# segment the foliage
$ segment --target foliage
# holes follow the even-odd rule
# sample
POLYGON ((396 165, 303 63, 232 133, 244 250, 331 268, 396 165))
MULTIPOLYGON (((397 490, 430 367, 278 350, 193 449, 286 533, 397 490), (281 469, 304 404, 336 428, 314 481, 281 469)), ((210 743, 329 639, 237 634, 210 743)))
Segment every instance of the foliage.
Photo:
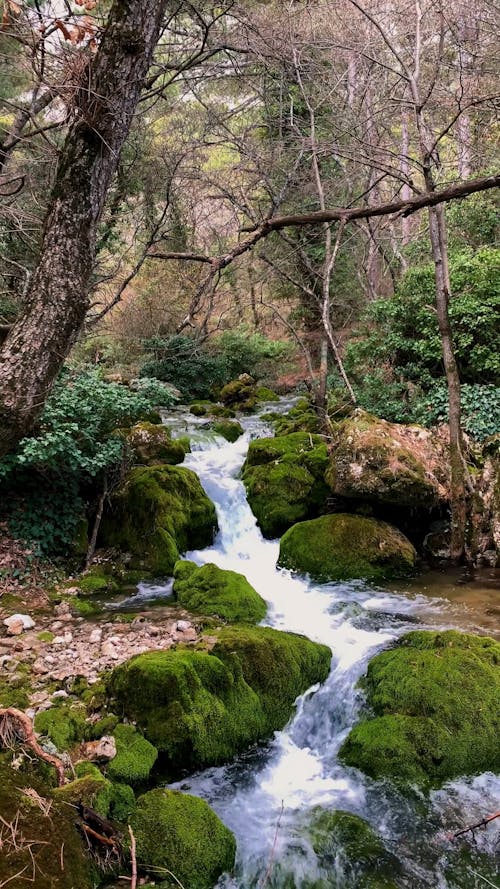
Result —
MULTIPOLYGON (((500 432, 500 387, 493 385, 478 385, 464 384, 461 388, 463 427, 470 436, 479 441, 500 432)), ((438 383, 423 397, 415 407, 414 418, 424 425, 433 425, 448 421, 448 397, 445 383, 438 383)))
MULTIPOLYGON (((346 368, 361 385, 382 367, 391 369, 397 381, 410 381, 425 388, 442 375, 441 344, 434 307, 434 267, 430 264, 410 268, 403 278, 394 296, 374 301, 367 311, 359 339, 349 344, 346 357, 346 368)), ((463 250, 453 256, 450 265, 452 295, 449 310, 461 380, 466 383, 500 383, 500 249, 486 247, 474 253, 470 250, 463 250)))
POLYGON ((150 411, 158 396, 157 385, 153 402, 148 394, 133 391, 122 384, 104 382, 96 369, 74 374, 64 371, 47 402, 36 434, 21 441, 16 451, 0 461, 0 478, 3 490, 2 514, 8 521, 11 532, 21 539, 34 541, 42 554, 66 552, 74 540, 86 506, 102 476, 118 467, 122 461, 124 441, 113 432, 118 427, 131 424, 150 411))
POLYGON ((217 340, 200 344, 194 337, 175 335, 167 338, 157 337, 146 341, 144 345, 147 357, 142 369, 142 376, 154 376, 177 387, 185 398, 207 398, 216 390, 242 373, 251 373, 255 378, 266 377, 274 372, 291 353, 290 345, 271 340, 256 332, 251 334, 244 327, 234 331, 225 331, 217 340))

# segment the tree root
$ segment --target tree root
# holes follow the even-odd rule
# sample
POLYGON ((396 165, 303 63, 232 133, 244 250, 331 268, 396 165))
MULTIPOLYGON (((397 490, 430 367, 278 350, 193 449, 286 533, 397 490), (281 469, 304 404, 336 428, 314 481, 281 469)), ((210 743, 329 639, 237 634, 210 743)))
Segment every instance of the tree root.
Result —
POLYGON ((62 787, 66 782, 63 763, 61 759, 44 751, 38 742, 35 735, 32 722, 25 713, 15 708, 0 708, 0 747, 12 746, 16 742, 26 745, 41 759, 54 767, 57 773, 58 785, 62 787))

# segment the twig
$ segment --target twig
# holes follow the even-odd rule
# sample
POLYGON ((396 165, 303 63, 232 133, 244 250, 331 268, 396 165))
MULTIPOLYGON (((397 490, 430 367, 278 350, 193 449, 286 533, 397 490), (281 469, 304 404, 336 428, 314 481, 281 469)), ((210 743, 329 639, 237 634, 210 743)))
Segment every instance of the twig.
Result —
POLYGON ((131 867, 132 875, 130 884, 132 889, 136 889, 137 885, 137 871, 136 848, 136 842, 134 834, 132 829, 130 825, 128 825, 128 830, 130 837, 131 844, 130 849, 131 867))
POLYGON ((500 818, 500 811, 492 815, 484 818, 479 822, 468 826, 453 834, 452 833, 452 838, 455 839, 463 835, 468 832, 473 832, 477 829, 484 827, 489 823, 498 818, 500 818))
POLYGON ((271 874, 275 856, 279 831, 284 810, 284 801, 282 801, 279 815, 276 826, 273 844, 269 858, 268 866, 262 882, 259 887, 259 889, 265 889, 268 883, 271 874))

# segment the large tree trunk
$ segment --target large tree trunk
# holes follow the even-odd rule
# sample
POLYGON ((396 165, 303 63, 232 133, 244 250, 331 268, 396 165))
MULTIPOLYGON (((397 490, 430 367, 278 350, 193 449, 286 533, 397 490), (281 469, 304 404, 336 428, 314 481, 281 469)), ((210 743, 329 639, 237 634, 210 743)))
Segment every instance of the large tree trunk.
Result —
POLYGON ((75 119, 63 147, 46 218, 38 265, 32 277, 24 314, 13 326, 0 353, 0 455, 10 450, 36 423, 52 385, 84 320, 88 305, 88 294, 94 257, 97 227, 124 141, 127 136, 158 37, 167 0, 113 0, 107 27, 97 54, 84 73, 75 111, 75 119))

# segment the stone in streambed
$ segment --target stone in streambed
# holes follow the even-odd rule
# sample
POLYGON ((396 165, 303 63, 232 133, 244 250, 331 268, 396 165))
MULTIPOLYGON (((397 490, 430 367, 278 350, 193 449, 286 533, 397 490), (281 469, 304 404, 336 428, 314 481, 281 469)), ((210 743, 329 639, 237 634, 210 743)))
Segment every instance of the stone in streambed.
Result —
POLYGON ((374 716, 363 720, 352 729, 340 752, 343 761, 362 770, 374 778, 387 777, 414 783, 438 785, 451 778, 500 770, 500 643, 492 639, 453 631, 439 632, 416 631, 407 635, 392 649, 381 653, 370 661, 367 674, 362 683, 374 716))
POLYGON ((214 634, 215 644, 210 651, 181 649, 146 653, 135 657, 114 669, 108 680, 109 692, 128 719, 135 721, 147 739, 159 749, 172 774, 227 761, 253 743, 268 738, 273 731, 283 727, 292 714, 296 698, 314 683, 323 681, 328 675, 331 650, 300 636, 263 627, 226 627, 214 634))
POLYGON ((413 545, 399 530, 387 523, 355 515, 333 514, 296 524, 285 533, 280 542, 279 566, 310 575, 313 579, 325 582, 353 579, 377 580, 406 574, 414 568, 417 556, 413 545))
POLYGON ((220 820, 204 800, 175 790, 155 789, 138 798, 136 809, 131 817, 130 822, 137 844, 137 858, 144 870, 152 872, 155 876, 159 873, 174 874, 176 884, 184 886, 188 889, 212 889, 223 872, 231 871, 234 865, 236 844, 233 834, 220 820))
POLYGON ((126 432, 126 439, 127 443, 134 453, 137 461, 143 465, 166 464, 175 465, 183 462, 189 447, 187 440, 172 439, 170 432, 166 426, 147 422, 140 422, 126 432))
POLYGON ((215 507, 206 495, 196 474, 188 468, 175 466, 153 466, 133 469, 126 478, 121 488, 112 499, 111 507, 104 517, 100 531, 102 543, 132 553, 131 568, 143 568, 158 576, 171 574, 181 551, 209 546, 213 541, 217 525, 215 507))
POLYGON ((198 567, 195 563, 188 561, 178 561, 174 568, 174 580, 173 593, 177 600, 190 611, 217 616, 229 621, 257 623, 265 617, 267 609, 266 603, 248 582, 242 574, 222 569, 211 563, 198 567))

